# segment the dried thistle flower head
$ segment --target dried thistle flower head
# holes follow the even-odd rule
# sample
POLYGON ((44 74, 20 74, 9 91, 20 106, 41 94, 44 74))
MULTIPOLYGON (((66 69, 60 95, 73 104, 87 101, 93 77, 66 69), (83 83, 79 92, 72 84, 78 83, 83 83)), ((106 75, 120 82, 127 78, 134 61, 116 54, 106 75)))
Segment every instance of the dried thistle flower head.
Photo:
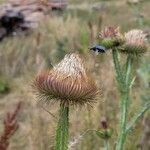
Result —
POLYGON ((122 52, 124 52, 130 54, 134 54, 138 55, 146 52, 147 48, 147 43, 146 34, 144 34, 142 30, 139 30, 135 29, 130 31, 126 33, 125 34, 125 44, 122 50, 122 52))
POLYGON ((119 46, 124 43, 123 37, 120 32, 120 28, 118 26, 117 28, 113 27, 106 27, 100 34, 100 36, 99 36, 101 40, 101 45, 102 45, 109 49, 110 48, 117 47, 115 46, 119 46))
POLYGON ((113 27, 107 27, 100 33, 100 37, 103 38, 113 38, 121 36, 120 32, 120 28, 118 26, 117 28, 113 27))
POLYGON ((67 105, 79 105, 90 104, 91 106, 91 103, 95 102, 95 97, 97 94, 97 88, 93 80, 88 76, 87 75, 83 65, 83 63, 81 59, 78 55, 79 54, 67 54, 62 61, 51 70, 47 73, 45 73, 38 75, 34 83, 34 86, 38 93, 39 98, 43 101, 44 100, 48 101, 53 100, 58 101, 62 104, 67 105))

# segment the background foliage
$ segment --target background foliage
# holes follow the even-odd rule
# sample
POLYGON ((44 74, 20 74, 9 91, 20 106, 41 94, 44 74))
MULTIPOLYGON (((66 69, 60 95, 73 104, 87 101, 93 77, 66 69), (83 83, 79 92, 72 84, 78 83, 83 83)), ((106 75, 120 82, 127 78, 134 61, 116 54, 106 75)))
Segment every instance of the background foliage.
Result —
MULTIPOLYGON (((98 129, 100 125, 100 120, 104 117, 108 118, 110 127, 114 130, 111 142, 113 143, 116 136, 116 124, 119 116, 118 111, 119 107, 118 96, 118 92, 116 89, 116 82, 114 78, 113 65, 110 52, 106 54, 95 57, 89 50, 88 48, 99 41, 97 37, 100 29, 106 26, 120 26, 122 31, 127 31, 133 28, 139 28, 150 34, 150 22, 149 18, 150 14, 150 1, 143 1, 137 5, 127 3, 126 0, 91 0, 83 0, 82 3, 78 0, 70 0, 68 8, 61 15, 53 13, 50 13, 48 20, 41 24, 39 28, 28 35, 20 35, 13 38, 9 37, 0 43, 0 89, 4 87, 8 88, 9 92, 4 93, 0 91, 0 133, 3 129, 3 117, 8 110, 12 109, 12 105, 21 100, 24 102, 23 110, 20 116, 20 128, 11 140, 10 147, 11 150, 42 150, 53 149, 55 129, 57 121, 51 116, 41 107, 36 104, 36 99, 32 92, 30 85, 35 75, 42 70, 49 68, 63 58, 66 53, 77 51, 82 54, 85 59, 86 66, 93 75, 99 87, 102 91, 102 94, 94 108, 88 112, 84 108, 81 110, 72 110, 71 115, 71 127, 71 140, 77 137, 88 129, 98 129)), ((136 108, 143 104, 145 100, 149 100, 149 92, 150 80, 149 75, 150 71, 149 60, 149 51, 140 62, 137 62, 138 68, 136 76, 136 83, 133 87, 132 96, 133 100, 130 115, 131 117, 136 112, 136 108)), ((100 140, 99 137, 92 133, 88 133, 75 145, 75 149, 80 150, 98 150, 103 148, 103 141, 100 140)), ((127 139, 126 150, 137 150, 144 134, 145 124, 141 122, 137 126, 133 134, 130 134, 129 138, 127 139)), ((43 106, 49 111, 56 115, 57 109, 54 104, 49 106, 43 106)))

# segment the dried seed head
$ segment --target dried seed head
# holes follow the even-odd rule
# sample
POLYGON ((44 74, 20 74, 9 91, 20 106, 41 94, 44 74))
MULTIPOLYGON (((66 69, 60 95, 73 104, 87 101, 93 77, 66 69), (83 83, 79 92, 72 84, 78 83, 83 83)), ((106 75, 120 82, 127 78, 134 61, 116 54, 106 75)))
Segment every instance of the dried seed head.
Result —
POLYGON ((139 55, 146 52, 147 48, 147 43, 146 34, 144 34, 142 30, 137 30, 135 29, 130 31, 126 33, 125 34, 125 44, 122 50, 120 51, 130 54, 134 54, 139 55))
POLYGON ((118 26, 117 28, 113 27, 107 27, 100 33, 101 45, 102 45, 109 49, 110 48, 117 47, 115 46, 119 46, 124 43, 123 37, 120 32, 120 28, 118 26))
POLYGON ((107 27, 100 33, 100 37, 104 39, 105 38, 113 38, 120 37, 121 36, 119 27, 115 28, 116 27, 107 27))
POLYGON ((51 70, 47 73, 42 74, 38 76, 37 77, 34 83, 34 88, 38 91, 38 95, 42 101, 44 100, 48 101, 53 100, 59 100, 61 104, 70 105, 78 105, 90 104, 91 106, 91 103, 95 102, 95 97, 97 94, 97 88, 95 84, 92 79, 88 76, 87 75, 83 65, 83 63, 80 57, 76 54, 69 54, 65 56, 65 57, 62 61, 51 70))
POLYGON ((77 78, 81 78, 86 77, 86 73, 83 65, 83 62, 80 57, 76 54, 69 54, 64 57, 64 58, 58 65, 54 66, 53 72, 54 71, 56 74, 61 75, 59 74, 66 76, 74 77, 77 78))

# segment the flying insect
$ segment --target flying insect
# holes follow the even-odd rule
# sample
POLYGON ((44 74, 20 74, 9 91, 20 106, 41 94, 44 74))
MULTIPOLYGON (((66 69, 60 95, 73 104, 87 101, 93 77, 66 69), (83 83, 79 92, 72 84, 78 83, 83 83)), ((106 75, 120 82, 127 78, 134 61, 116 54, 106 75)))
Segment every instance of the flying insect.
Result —
POLYGON ((96 45, 92 47, 89 49, 97 53, 105 53, 106 52, 106 48, 104 46, 98 45, 96 45))

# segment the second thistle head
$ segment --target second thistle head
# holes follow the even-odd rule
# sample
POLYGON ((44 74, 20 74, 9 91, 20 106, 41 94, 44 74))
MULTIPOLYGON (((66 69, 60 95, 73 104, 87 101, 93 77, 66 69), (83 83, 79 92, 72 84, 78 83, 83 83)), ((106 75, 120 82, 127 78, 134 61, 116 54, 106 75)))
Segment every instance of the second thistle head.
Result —
POLYGON ((110 49, 114 47, 116 47, 121 45, 125 42, 124 41, 123 37, 120 32, 119 27, 115 28, 116 27, 107 27, 103 30, 102 30, 99 37, 100 37, 100 44, 105 47, 105 48, 110 49))
POLYGON ((121 52, 122 52, 130 54, 134 55, 132 54, 139 55, 145 53, 147 49, 147 43, 146 34, 144 34, 142 30, 140 30, 134 29, 126 33, 125 34, 125 43, 122 49, 121 48, 121 52))
POLYGON ((43 73, 37 76, 34 82, 34 86, 38 94, 38 96, 43 102, 43 100, 50 101, 54 100, 59 102, 64 105, 83 105, 87 104, 91 105, 95 101, 95 97, 97 94, 97 88, 94 81, 88 76, 84 67, 82 59, 80 58, 78 54, 69 54, 64 57, 64 58, 58 65, 54 66, 54 68, 48 72, 47 73, 43 73))

